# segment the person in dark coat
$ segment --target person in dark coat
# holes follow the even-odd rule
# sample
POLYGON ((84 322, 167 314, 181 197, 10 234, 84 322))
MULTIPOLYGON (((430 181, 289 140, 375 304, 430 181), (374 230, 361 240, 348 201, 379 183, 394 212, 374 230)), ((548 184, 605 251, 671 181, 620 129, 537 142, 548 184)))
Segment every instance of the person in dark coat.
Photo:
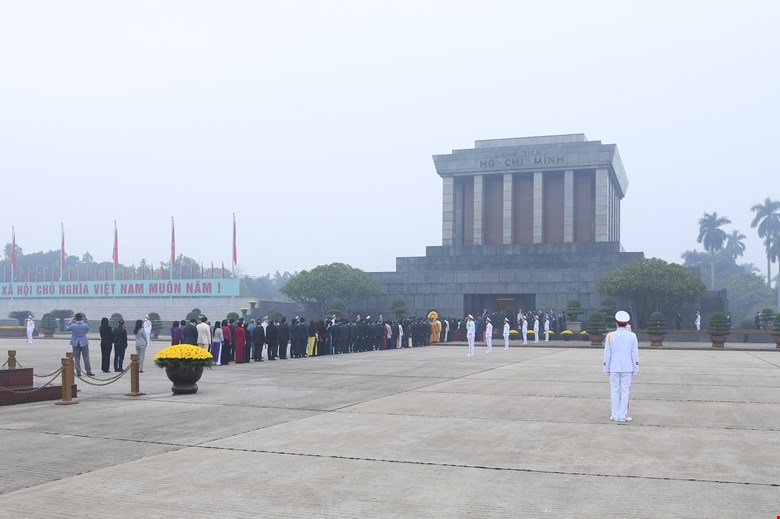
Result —
POLYGON ((278 349, 277 332, 277 328, 274 322, 269 320, 268 324, 265 331, 268 356, 268 360, 276 360, 278 357, 278 349))
POLYGON ((114 372, 122 372, 124 368, 122 368, 125 351, 128 344, 127 335, 127 331, 124 326, 124 320, 120 319, 117 324, 117 327, 112 330, 112 339, 114 350, 114 372))
POLYGON ((191 318, 185 327, 182 333, 182 344, 197 345, 198 333, 196 326, 196 318, 191 318))
POLYGON ((290 329, 289 325, 286 321, 286 317, 282 317, 278 326, 277 327, 277 341, 279 350, 279 359, 287 359, 288 344, 290 337, 290 329))
POLYGON ((103 317, 101 320, 101 324, 99 330, 101 340, 100 344, 101 348, 101 370, 105 373, 110 373, 111 359, 111 354, 113 342, 113 332, 107 317, 103 317))

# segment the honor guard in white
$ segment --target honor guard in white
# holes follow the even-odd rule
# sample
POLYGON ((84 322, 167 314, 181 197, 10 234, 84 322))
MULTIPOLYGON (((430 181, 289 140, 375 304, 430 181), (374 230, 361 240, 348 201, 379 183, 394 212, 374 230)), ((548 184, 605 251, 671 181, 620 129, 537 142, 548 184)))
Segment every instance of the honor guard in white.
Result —
POLYGON ((475 342, 476 328, 473 316, 470 313, 467 317, 466 332, 469 350, 468 357, 473 357, 475 354, 474 350, 475 346, 474 344, 475 342))
POLYGON ((533 328, 534 334, 534 342, 537 343, 539 342, 539 335, 540 327, 538 315, 537 314, 534 318, 533 328))
POLYGON ((504 347, 505 350, 508 350, 509 348, 510 326, 508 318, 505 318, 504 321, 503 331, 504 347))
POLYGON ((521 327, 523 343, 521 344, 525 345, 527 344, 527 340, 528 324, 527 320, 525 316, 523 316, 522 319, 522 329, 521 327))
POLYGON ((33 336, 35 327, 35 323, 32 315, 28 315, 26 321, 26 325, 27 343, 31 344, 33 341, 33 336))
POLYGON ((485 338, 487 346, 486 354, 492 352, 492 343, 493 327, 491 319, 488 316, 486 319, 486 323, 485 338))
POLYGON ((549 341, 549 339, 550 323, 549 318, 546 314, 545 318, 544 327, 545 342, 549 341))
POLYGON ((630 318, 629 314, 624 311, 618 311, 615 315, 617 326, 616 331, 608 333, 605 339, 603 370, 610 378, 611 400, 611 420, 617 423, 626 423, 633 419, 628 415, 629 407, 630 386, 632 379, 639 372, 638 342, 636 334, 626 329, 630 318))

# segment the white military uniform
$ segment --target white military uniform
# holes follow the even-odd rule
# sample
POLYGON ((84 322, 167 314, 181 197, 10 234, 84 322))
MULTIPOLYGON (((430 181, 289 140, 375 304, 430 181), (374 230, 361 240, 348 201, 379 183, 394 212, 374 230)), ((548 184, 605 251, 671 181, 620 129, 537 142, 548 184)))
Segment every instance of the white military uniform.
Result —
POLYGON ((539 342, 539 332, 540 330, 538 316, 534 319, 533 329, 534 333, 534 342, 537 343, 539 342))
POLYGON ((468 356, 470 357, 474 356, 474 348, 476 329, 474 319, 467 319, 466 332, 469 350, 468 356))
POLYGON ((488 318, 486 326, 485 336, 487 347, 486 353, 490 353, 492 350, 492 342, 493 328, 492 323, 488 318))
POLYGON ((35 323, 33 318, 31 317, 33 316, 29 316, 26 320, 26 325, 27 343, 32 343, 33 341, 33 335, 35 327, 35 323))
POLYGON ((507 350, 509 349, 510 326, 508 320, 505 319, 503 329, 504 349, 507 350))
POLYGON ((522 336, 523 340, 522 344, 527 344, 527 339, 528 325, 527 320, 524 316, 522 319, 522 336))
POLYGON ((544 327, 545 341, 549 341, 549 335, 550 325, 549 318, 545 317, 544 327))
POLYGON ((603 371, 610 376, 611 400, 611 419, 618 422, 625 422, 628 416, 630 387, 633 376, 639 371, 638 342, 636 334, 625 329, 624 325, 619 325, 618 329, 606 335, 605 343, 603 371))

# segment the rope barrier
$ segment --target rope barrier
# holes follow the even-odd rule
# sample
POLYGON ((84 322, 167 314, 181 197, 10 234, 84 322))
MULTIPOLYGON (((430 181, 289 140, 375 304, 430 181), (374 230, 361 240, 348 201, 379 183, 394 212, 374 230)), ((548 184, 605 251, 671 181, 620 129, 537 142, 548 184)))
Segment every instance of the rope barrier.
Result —
POLYGON ((117 375, 107 379, 102 379, 92 376, 86 376, 98 382, 92 382, 86 378, 81 376, 77 374, 76 378, 89 385, 96 386, 106 386, 111 384, 117 381, 123 377, 127 373, 130 368, 130 366, 117 375))
POLYGON ((44 375, 38 375, 34 373, 33 374, 34 377, 45 378, 60 372, 62 368, 61 367, 57 370, 51 373, 44 375))

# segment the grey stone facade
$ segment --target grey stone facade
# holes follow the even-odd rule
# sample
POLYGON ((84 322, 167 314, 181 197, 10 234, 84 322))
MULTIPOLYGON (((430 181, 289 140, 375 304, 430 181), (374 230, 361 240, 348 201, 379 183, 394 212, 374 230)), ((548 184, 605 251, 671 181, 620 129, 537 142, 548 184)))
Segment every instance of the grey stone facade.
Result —
POLYGON ((371 273, 381 287, 381 294, 366 302, 370 312, 386 312, 396 298, 403 300, 412 315, 422 316, 432 309, 449 318, 489 311, 504 311, 514 316, 518 308, 563 310, 570 299, 578 299, 586 309, 600 309, 602 297, 595 290, 597 281, 607 272, 644 256, 642 252, 626 253, 620 246, 620 201, 625 194, 628 183, 616 146, 586 141, 583 134, 477 141, 474 149, 433 156, 436 168, 443 181, 442 246, 428 246, 425 257, 396 258, 396 272, 371 273), (529 188, 527 195, 512 186, 515 182, 529 188), (522 220, 523 214, 532 215, 533 223, 522 220), (577 185, 589 187, 575 192, 577 185), (524 235, 519 226, 527 227, 524 235))

